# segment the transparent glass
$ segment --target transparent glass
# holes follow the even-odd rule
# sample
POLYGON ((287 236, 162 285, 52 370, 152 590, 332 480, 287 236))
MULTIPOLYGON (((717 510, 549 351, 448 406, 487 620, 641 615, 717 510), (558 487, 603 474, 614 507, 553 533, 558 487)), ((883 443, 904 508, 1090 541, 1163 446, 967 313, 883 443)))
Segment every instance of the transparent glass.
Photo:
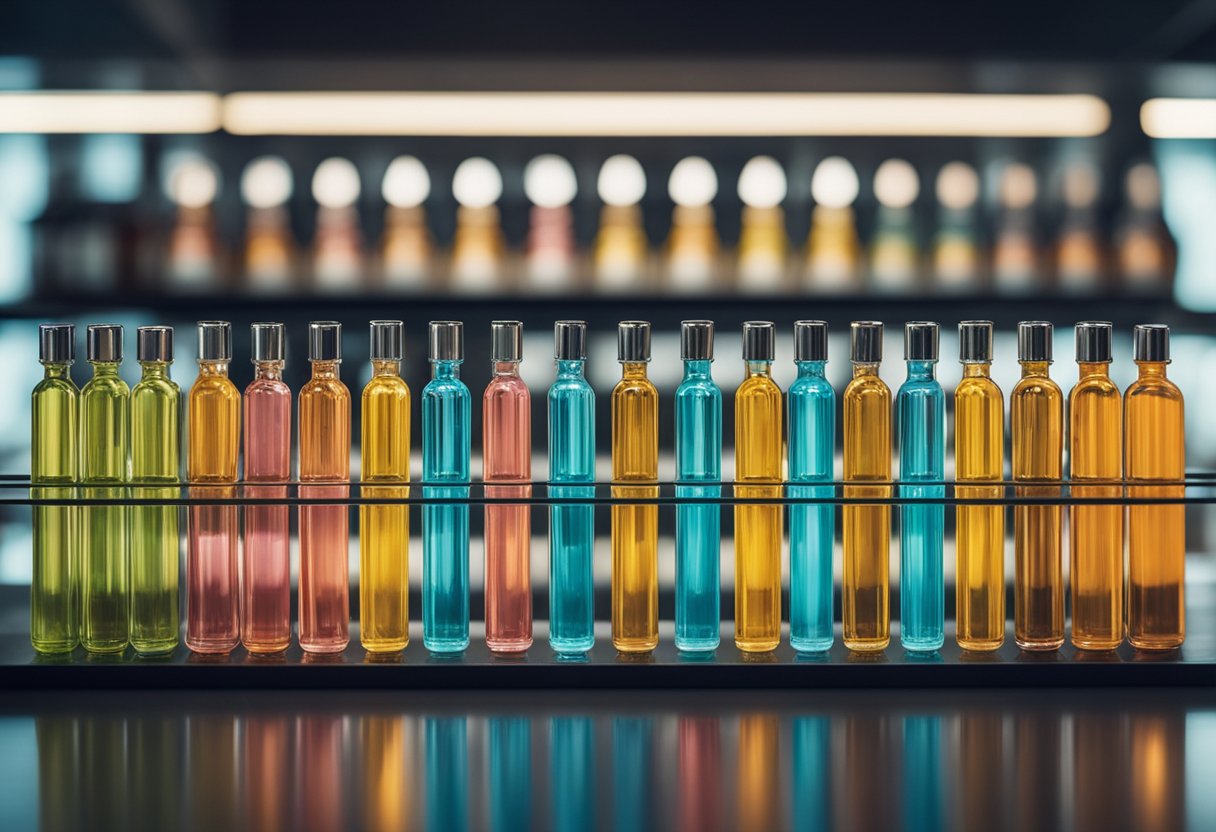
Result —
MULTIPOLYGON (((686 651, 710 651, 716 649, 720 640, 720 603, 721 513, 719 504, 678 505, 676 535, 676 581, 675 642, 678 649, 686 651)), ((712 361, 707 360, 684 361, 684 377, 675 394, 676 492, 678 497, 716 498, 721 496, 722 395, 711 374, 712 361)))
MULTIPOLYGON (((346 504, 300 506, 300 572, 298 592, 299 622, 299 642, 303 650, 314 653, 339 653, 349 644, 349 513, 346 504)), ((334 361, 312 361, 312 377, 299 391, 300 497, 346 499, 349 495, 351 432, 351 395, 339 376, 339 363, 334 361)))
MULTIPOLYGON (((834 505, 790 505, 790 643, 799 652, 820 652, 828 650, 834 641, 833 600, 834 505)), ((826 361, 804 361, 797 363, 797 377, 787 393, 788 429, 788 495, 799 498, 833 498, 836 409, 836 394, 825 376, 826 361)))
MULTIPOLYGON (((1132 505, 1128 512, 1129 568, 1128 639, 1134 647, 1146 650, 1169 650, 1181 646, 1185 637, 1185 506, 1179 505, 1132 505)), ((1183 498, 1186 489, 1180 482, 1185 477, 1184 400, 1179 388, 1166 377, 1166 365, 1160 362, 1137 362, 1140 376, 1125 390, 1125 469, 1129 498, 1183 498), (1174 484, 1147 484, 1167 480, 1174 484)))
MULTIPOLYGON (((613 505, 611 513, 612 579, 611 583, 613 644, 622 653, 642 653, 651 651, 658 645, 658 586, 657 569, 658 505, 613 505)), ((611 396, 613 480, 612 495, 617 498, 656 498, 658 494, 658 392, 647 376, 647 364, 639 362, 622 363, 622 380, 616 385, 611 396)))
MULTIPOLYGON (((439 653, 458 653, 467 648, 469 641, 469 512, 467 503, 423 506, 423 582, 422 593, 424 644, 429 651, 439 653)), ((428 497, 461 500, 469 497, 470 466, 471 394, 459 377, 459 361, 432 361, 433 378, 422 391, 423 443, 423 494, 428 497)))
MULTIPOLYGON (((843 546, 842 613, 844 642, 850 650, 865 652, 884 650, 889 643, 889 575, 890 505, 848 505, 843 507, 843 546)), ((854 498, 889 498, 891 493, 891 392, 879 377, 877 364, 854 364, 852 379, 845 390, 843 408, 844 434, 844 496, 854 498)))
MULTIPOLYGON (((1064 602, 1061 539, 1062 510, 1060 506, 1015 506, 1015 638, 1019 647, 1026 650, 1056 650, 1064 641, 1064 602)), ((1047 362, 1022 362, 1022 377, 1011 393, 1012 467, 1013 479, 1059 481, 1062 477, 1064 399, 1059 387, 1049 378, 1047 362)), ((1015 492, 1018 497, 1056 498, 1060 496, 1060 486, 1041 485, 1017 486, 1015 492)))
MULTIPOLYGON (((179 511, 177 505, 135 506, 131 508, 131 552, 130 571, 131 593, 129 628, 131 644, 138 653, 153 654, 171 651, 177 645, 179 636, 179 511)), ((181 390, 170 378, 169 362, 141 362, 142 378, 131 391, 131 460, 133 496, 150 499, 172 499, 178 496, 181 466, 181 390)))
MULTIPOLYGON (((902 646, 908 651, 936 651, 944 644, 944 504, 933 505, 906 505, 901 508, 900 639, 902 646)), ((945 412, 944 393, 936 378, 936 361, 907 361, 907 380, 899 389, 896 402, 900 465, 901 497, 945 500, 945 486, 916 484, 925 481, 941 483, 944 478, 945 444, 945 412)))
MULTIPOLYGON (((1123 508, 1117 505, 1097 506, 1073 505, 1069 510, 1072 616, 1071 642, 1080 649, 1113 650, 1121 643, 1124 631, 1123 591, 1124 581, 1123 508)), ((1118 387, 1110 380, 1107 363, 1079 363, 1079 379, 1068 396, 1070 488, 1071 496, 1081 498, 1121 498, 1122 487, 1115 483, 1122 478, 1123 433, 1121 396, 1118 387), (1105 485, 1086 485, 1088 480, 1105 480, 1105 485)))
MULTIPOLYGON (((266 654, 279 652, 289 647, 291 635, 290 602, 290 506, 285 505, 251 505, 244 507, 243 554, 243 578, 240 609, 242 642, 248 652, 266 654)), ((255 377, 244 391, 244 468, 247 496, 260 499, 286 498, 291 472, 292 392, 282 379, 283 362, 258 362, 255 366, 255 377)))
MULTIPOLYGON (((405 648, 409 642, 408 621, 409 508, 405 505, 379 505, 360 507, 360 639, 365 650, 376 653, 396 652, 405 648)), ((361 456, 362 495, 371 498, 403 499, 409 496, 411 404, 410 390, 400 375, 400 361, 373 361, 373 376, 362 392, 361 456)))
MULTIPOLYGON (((766 652, 775 649, 780 639, 781 620, 783 513, 781 505, 735 505, 735 644, 743 652, 766 652)), ((747 375, 735 394, 735 422, 736 482, 748 485, 735 485, 736 497, 748 499, 781 498, 783 473, 782 393, 771 377, 771 361, 752 361, 747 363, 747 375)))

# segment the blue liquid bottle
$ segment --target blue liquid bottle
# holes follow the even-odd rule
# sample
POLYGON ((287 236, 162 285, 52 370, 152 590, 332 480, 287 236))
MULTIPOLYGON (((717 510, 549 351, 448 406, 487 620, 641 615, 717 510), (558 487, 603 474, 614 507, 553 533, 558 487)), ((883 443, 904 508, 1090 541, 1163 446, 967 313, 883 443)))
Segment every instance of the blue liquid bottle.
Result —
MULTIPOLYGON (((555 356, 558 376, 548 392, 549 425, 550 497, 563 500, 586 499, 595 497, 595 449, 594 392, 584 377, 587 323, 580 321, 560 321, 555 324, 555 356)), ((549 639, 552 650, 561 655, 578 655, 591 649, 594 643, 593 570, 594 508, 592 504, 554 505, 550 509, 550 604, 549 639)))
MULTIPOLYGON (((713 354, 714 326, 713 321, 684 321, 681 325, 681 356, 684 363, 684 377, 675 394, 677 497, 718 498, 721 493, 722 393, 711 377, 713 354)), ((712 651, 718 647, 720 639, 720 504, 678 505, 676 539, 676 588, 675 641, 678 649, 689 652, 712 651)))
MULTIPOLYGON (((463 324, 455 321, 430 322, 429 335, 429 356, 434 376, 422 391, 423 441, 423 497, 462 499, 469 498, 470 466, 470 392, 459 376, 459 367, 463 360, 463 324)), ((425 648, 436 653, 458 653, 467 648, 469 641, 469 512, 467 503, 423 506, 423 637, 425 648)))
MULTIPOLYGON (((833 497, 836 395, 825 375, 827 356, 827 324, 822 321, 797 321, 794 330, 795 358, 798 375, 787 394, 788 410, 789 497, 805 499, 833 497)), ((833 600, 834 505, 794 504, 790 508, 790 638, 792 647, 799 652, 823 652, 831 647, 834 639, 833 600)))
MULTIPOLYGON (((945 439, 944 394, 935 376, 938 357, 939 326, 930 322, 911 322, 905 325, 905 358, 909 375, 896 396, 897 424, 900 459, 900 493, 903 498, 944 499, 944 451, 945 439), (916 485, 918 481, 940 483, 936 485, 916 485)), ((900 633, 902 646, 908 651, 935 651, 943 645, 944 636, 943 532, 944 505, 906 505, 902 507, 901 522, 900 633)))

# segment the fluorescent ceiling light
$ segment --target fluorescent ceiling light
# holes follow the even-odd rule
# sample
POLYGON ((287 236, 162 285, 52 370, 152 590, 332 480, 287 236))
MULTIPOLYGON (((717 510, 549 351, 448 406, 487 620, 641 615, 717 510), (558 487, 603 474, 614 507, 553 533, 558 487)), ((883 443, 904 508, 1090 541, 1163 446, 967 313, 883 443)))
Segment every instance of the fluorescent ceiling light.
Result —
POLYGON ((494 92, 243 92, 225 96, 223 122, 229 133, 252 135, 518 136, 991 136, 1013 137, 1092 136, 1105 132, 1111 119, 1106 101, 1093 95, 1035 95, 848 93, 494 92))
POLYGON ((1216 99, 1155 98, 1145 102, 1140 109, 1141 126, 1145 133, 1152 138, 1216 138, 1216 99))
POLYGON ((210 133, 220 129, 221 97, 212 93, 73 91, 0 93, 0 133, 35 133, 164 134, 210 133))

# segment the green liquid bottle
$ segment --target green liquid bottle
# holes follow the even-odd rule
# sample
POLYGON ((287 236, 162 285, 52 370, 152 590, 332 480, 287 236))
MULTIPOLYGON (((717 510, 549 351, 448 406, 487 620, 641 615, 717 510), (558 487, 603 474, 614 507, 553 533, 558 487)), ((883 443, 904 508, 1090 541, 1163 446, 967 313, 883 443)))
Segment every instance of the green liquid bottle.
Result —
MULTIPOLYGON (((173 330, 169 327, 139 327, 137 334, 137 356, 142 368, 142 379, 131 391, 131 466, 134 497, 144 499, 172 499, 178 496, 181 451, 180 440, 181 389, 169 378, 173 354, 173 330)), ((179 578, 179 510, 175 505, 144 505, 131 507, 130 616, 130 643, 139 654, 151 654, 169 652, 177 645, 179 628, 178 586, 179 578)))
MULTIPOLYGON (((48 324, 39 326, 40 361, 44 367, 44 378, 34 389, 32 396, 31 477, 33 499, 74 499, 78 468, 78 412, 80 392, 70 378, 70 369, 75 357, 75 327, 70 324, 48 324)), ((75 506, 34 506, 33 511, 33 574, 31 586, 31 642, 36 652, 49 654, 70 652, 78 644, 79 576, 79 512, 75 506)))
POLYGON ((84 505, 81 594, 82 612, 80 639, 87 651, 102 653, 122 652, 128 643, 129 592, 128 583, 127 508, 121 505, 105 505, 103 501, 123 499, 129 477, 128 443, 129 435, 129 387, 118 375, 122 359, 123 328, 118 325, 90 325, 87 332, 87 358, 93 368, 93 378, 84 386, 81 397, 82 494, 84 505))

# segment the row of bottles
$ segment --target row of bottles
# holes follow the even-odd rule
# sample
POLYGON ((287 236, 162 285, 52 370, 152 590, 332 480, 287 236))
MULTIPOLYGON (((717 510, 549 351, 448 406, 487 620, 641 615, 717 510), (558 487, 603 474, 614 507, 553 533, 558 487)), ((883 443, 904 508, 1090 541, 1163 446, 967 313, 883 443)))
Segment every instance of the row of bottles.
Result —
MULTIPOLYGON (((238 569, 239 512, 235 499, 242 397, 227 376, 232 334, 225 321, 199 324, 199 376, 189 394, 187 475, 191 496, 221 502, 189 506, 186 644, 195 651, 227 653, 241 640, 252 652, 279 652, 290 642, 288 505, 244 504, 244 569, 238 569)), ((747 376, 735 395, 736 463, 735 512, 735 643, 744 652, 769 652, 781 639, 783 506, 765 499, 834 497, 835 392, 826 380, 827 325, 817 320, 795 324, 797 379, 784 398, 771 376, 777 331, 771 322, 747 322, 742 335, 747 376)), ((121 326, 90 326, 87 351, 95 374, 78 398, 67 373, 75 350, 71 325, 43 325, 40 346, 47 377, 34 391, 33 481, 36 495, 69 497, 80 482, 94 498, 121 497, 133 481, 141 497, 173 497, 178 481, 178 390, 170 380, 172 329, 141 327, 138 344, 144 379, 129 393, 119 377, 121 326)), ((32 636, 39 651, 70 651, 78 639, 89 649, 163 651, 177 643, 177 510, 168 504, 98 507, 37 506, 32 636)), ((1166 377, 1168 328, 1136 326, 1133 352, 1141 374, 1122 397, 1109 378, 1112 325, 1089 321, 1076 326, 1079 381, 1069 396, 1072 493, 1092 499, 1178 497, 1184 487, 1183 409, 1181 393, 1166 377)), ((1132 503, 1127 509, 1129 598, 1124 613, 1124 505, 1071 506, 1073 642, 1083 649, 1113 649, 1126 633, 1137 648, 1171 649, 1183 641, 1183 507, 1132 503)), ((1061 492, 1063 480, 1064 397, 1050 377, 1052 324, 1023 321, 1017 332, 1023 378, 1011 393, 1012 473, 1020 503, 1015 508, 1015 635, 1023 649, 1056 649, 1064 640, 1061 492)), ((309 327, 312 378, 300 392, 300 497, 335 502, 300 506, 300 642, 306 651, 339 652, 347 645, 351 394, 339 379, 340 324, 319 321, 309 327)), ((463 324, 442 320, 428 328, 433 380, 423 389, 423 495, 441 501, 423 505, 423 643, 433 653, 461 652, 469 641, 470 392, 458 376, 463 358, 463 324)), ((888 645, 890 504, 855 502, 892 497, 892 400, 880 377, 883 324, 854 322, 850 358, 855 375, 843 395, 844 469, 842 621, 845 645, 862 652, 888 645)), ((658 644, 658 504, 629 502, 658 498, 658 392, 647 376, 651 330, 648 322, 626 320, 617 327, 622 379, 612 393, 612 641, 620 652, 649 652, 658 644)), ((1000 505, 966 505, 1003 496, 1004 400, 990 376, 993 328, 988 321, 960 323, 960 358, 966 373, 955 394, 958 544, 958 640, 967 650, 995 650, 1004 640, 1004 514, 1000 505)), ((402 322, 371 323, 373 377, 363 392, 363 484, 386 503, 360 506, 362 644, 372 652, 401 650, 407 643, 408 506, 390 502, 408 496, 410 393, 401 376, 402 322)), ((905 325, 906 380, 894 401, 900 463, 899 498, 926 501, 901 507, 901 642, 908 651, 936 651, 944 641, 945 405, 936 374, 939 326, 929 321, 905 325)), ((555 324, 556 380, 549 392, 551 645, 560 653, 583 653, 593 645, 593 504, 595 481, 594 394, 584 378, 587 325, 565 320, 555 324)), ((676 393, 677 512, 677 647, 709 651, 718 645, 722 395, 712 378, 714 322, 685 321, 680 335, 685 377, 676 393)), ((507 320, 492 324, 493 377, 484 394, 483 449, 487 498, 531 498, 530 393, 519 375, 523 327, 507 320)), ((282 324, 253 324, 255 378, 243 396, 248 496, 285 497, 290 476, 290 392, 281 380, 285 334, 282 324)), ((485 507, 486 641, 494 651, 521 652, 532 644, 529 506, 498 503, 485 507)), ((810 502, 790 506, 790 642, 799 651, 824 651, 833 644, 833 505, 810 502)))

